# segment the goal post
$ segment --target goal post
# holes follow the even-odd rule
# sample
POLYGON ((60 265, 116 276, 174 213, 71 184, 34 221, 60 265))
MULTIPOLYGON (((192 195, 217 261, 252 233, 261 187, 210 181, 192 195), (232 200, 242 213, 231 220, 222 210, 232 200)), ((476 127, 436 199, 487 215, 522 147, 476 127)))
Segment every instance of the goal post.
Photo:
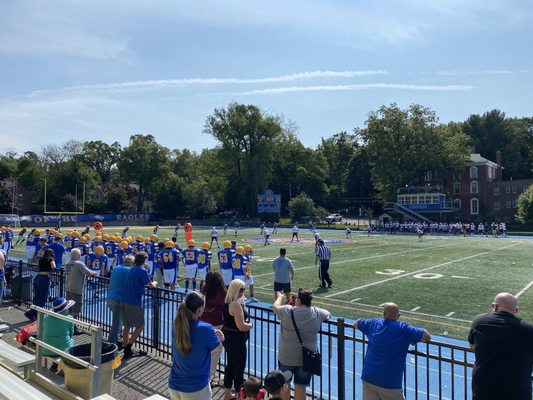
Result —
POLYGON ((52 211, 47 208, 47 181, 48 180, 44 179, 44 195, 43 214, 47 215, 52 214, 61 216, 62 215, 80 215, 85 214, 85 183, 82 184, 81 210, 78 210, 78 184, 75 185, 75 190, 76 206, 74 211, 62 211, 64 210, 56 211, 58 210, 52 211))

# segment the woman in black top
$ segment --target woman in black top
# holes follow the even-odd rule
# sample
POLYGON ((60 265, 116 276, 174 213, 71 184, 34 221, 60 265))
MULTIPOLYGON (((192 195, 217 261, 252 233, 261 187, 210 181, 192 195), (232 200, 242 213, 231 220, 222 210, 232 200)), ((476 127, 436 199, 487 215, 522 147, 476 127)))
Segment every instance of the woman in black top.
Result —
POLYGON ((249 336, 249 331, 253 325, 246 321, 248 315, 243 306, 244 302, 245 283, 239 279, 235 279, 230 284, 227 292, 223 309, 224 323, 222 331, 225 337, 224 345, 226 352, 227 364, 224 376, 224 385, 225 389, 224 400, 237 399, 231 390, 233 386, 238 393, 244 381, 244 372, 246 363, 247 351, 246 343, 249 336))
MULTIPOLYGON (((34 291, 33 304, 40 307, 45 307, 46 303, 48 300, 50 289, 50 271, 56 268, 53 249, 46 249, 43 256, 38 262, 39 271, 37 275, 34 279, 33 286, 34 291)), ((29 320, 36 320, 36 310, 31 309, 24 314, 29 320)))

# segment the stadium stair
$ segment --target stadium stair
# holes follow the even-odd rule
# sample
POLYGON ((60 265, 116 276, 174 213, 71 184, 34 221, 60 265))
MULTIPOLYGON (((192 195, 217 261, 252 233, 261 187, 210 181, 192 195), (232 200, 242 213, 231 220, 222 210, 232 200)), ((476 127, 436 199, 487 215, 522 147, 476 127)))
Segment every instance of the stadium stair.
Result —
POLYGON ((385 203, 384 208, 385 211, 399 214, 415 222, 419 222, 420 223, 425 222, 429 224, 433 222, 430 219, 402 205, 393 202, 385 203))

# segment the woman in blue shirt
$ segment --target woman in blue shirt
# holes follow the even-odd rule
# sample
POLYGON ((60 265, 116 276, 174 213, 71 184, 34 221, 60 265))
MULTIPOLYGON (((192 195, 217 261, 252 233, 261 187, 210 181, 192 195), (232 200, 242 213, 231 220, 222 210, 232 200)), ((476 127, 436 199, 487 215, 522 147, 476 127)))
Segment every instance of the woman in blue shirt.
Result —
POLYGON ((173 363, 169 378, 170 400, 208 400, 212 399, 209 377, 212 351, 221 347, 221 343, 224 339, 222 332, 214 329, 212 325, 199 320, 204 310, 205 304, 203 297, 196 292, 190 292, 179 306, 177 314, 173 324, 174 337, 173 344, 173 363))

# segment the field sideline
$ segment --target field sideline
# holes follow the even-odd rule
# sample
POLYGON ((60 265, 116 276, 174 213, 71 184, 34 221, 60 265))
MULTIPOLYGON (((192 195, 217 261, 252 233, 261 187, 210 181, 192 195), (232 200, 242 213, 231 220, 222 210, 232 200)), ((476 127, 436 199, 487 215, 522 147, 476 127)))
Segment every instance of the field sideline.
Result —
MULTIPOLYGON (((435 335, 452 337, 465 340, 470 322, 476 314, 490 311, 490 304, 495 294, 502 291, 509 291, 519 297, 520 317, 533 322, 533 260, 531 256, 533 249, 533 239, 448 236, 425 236, 420 243, 415 235, 376 235, 369 237, 364 233, 353 232, 352 239, 346 239, 344 231, 320 230, 321 238, 335 242, 327 245, 333 250, 330 271, 334 284, 330 289, 318 289, 318 273, 314 263, 314 248, 312 234, 308 229, 300 229, 300 239, 303 243, 290 243, 291 233, 289 229, 279 229, 278 234, 271 234, 272 244, 264 247, 258 228, 240 229, 237 238, 238 244, 250 244, 254 247, 253 272, 255 283, 255 297, 270 304, 273 299, 273 280, 272 261, 279 253, 279 247, 287 247, 287 256, 294 262, 295 274, 293 289, 310 286, 315 292, 314 304, 328 309, 335 315, 353 319, 359 317, 374 317, 381 314, 381 305, 388 301, 395 301, 402 310, 402 319, 410 323, 423 326, 435 335)), ((193 229, 193 236, 198 245, 205 241, 210 241, 210 227, 193 229)), ((133 236, 139 234, 150 235, 152 227, 132 227, 129 233, 133 236)), ((159 231, 159 238, 171 237, 174 231, 173 227, 162 227, 159 231)), ((236 238, 231 229, 225 238, 220 227, 219 241, 236 238)), ((103 227, 107 233, 121 232, 121 227, 103 227)), ((21 249, 15 248, 12 253, 16 257, 23 257, 21 249)), ((177 242, 184 246, 184 232, 181 231, 177 242)), ((214 255, 213 267, 218 268, 218 263, 214 255)), ((180 266, 180 277, 184 272, 184 268, 180 266)), ((213 254, 218 250, 214 243, 213 254)), ((64 233, 70 228, 63 228, 64 233)))

